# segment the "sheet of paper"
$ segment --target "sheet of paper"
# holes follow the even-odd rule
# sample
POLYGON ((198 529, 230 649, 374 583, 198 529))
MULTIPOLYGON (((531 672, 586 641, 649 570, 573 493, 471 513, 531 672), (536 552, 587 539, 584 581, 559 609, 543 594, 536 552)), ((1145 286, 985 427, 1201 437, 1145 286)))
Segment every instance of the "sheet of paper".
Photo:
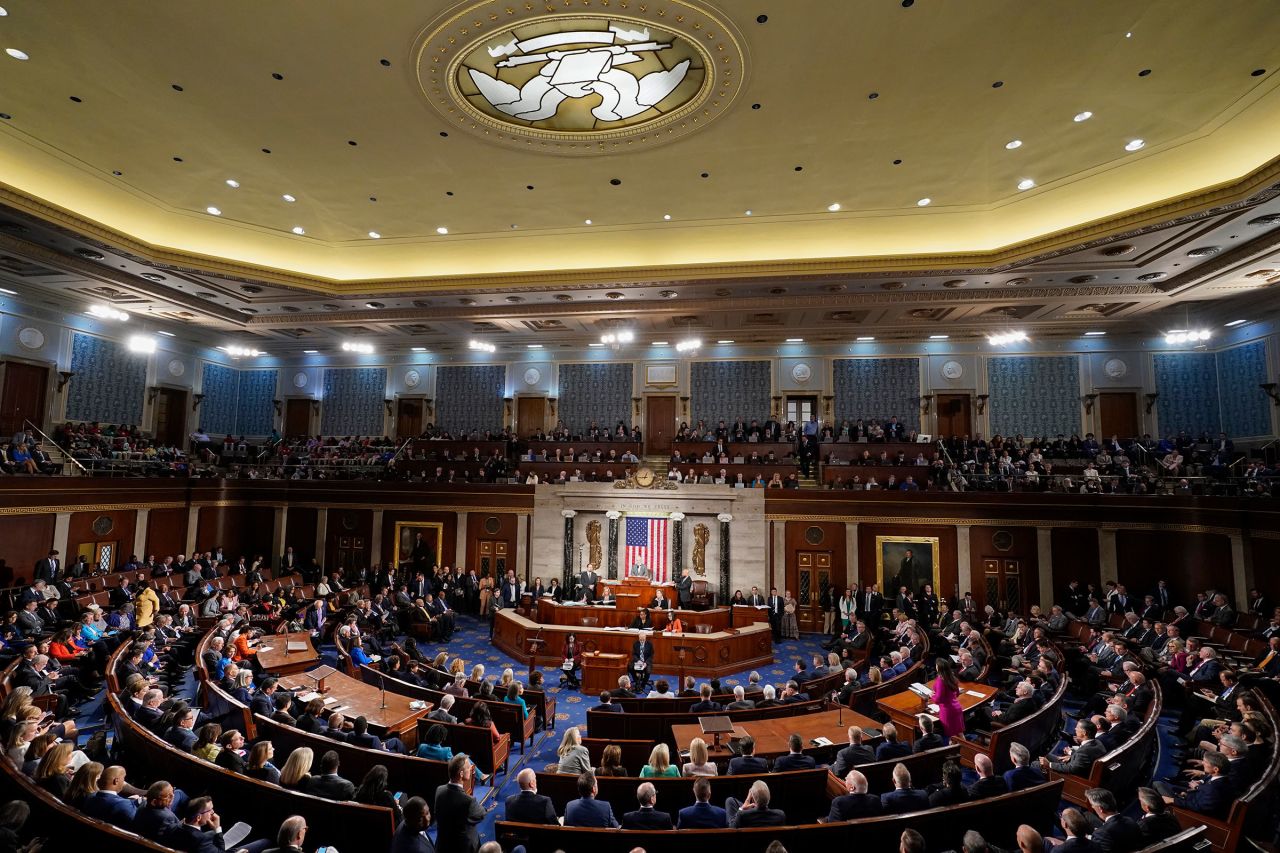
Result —
POLYGON ((304 704, 308 703, 312 700, 319 697, 318 693, 311 691, 297 696, 296 699, 299 703, 304 704))
POLYGON ((983 693, 971 690, 966 689, 964 694, 971 696, 976 697, 980 699, 985 698, 983 693))
POLYGON ((223 839, 226 849, 233 850, 237 849, 242 841, 252 832, 252 827, 244 822, 237 822, 230 828, 225 831, 223 835, 223 839))

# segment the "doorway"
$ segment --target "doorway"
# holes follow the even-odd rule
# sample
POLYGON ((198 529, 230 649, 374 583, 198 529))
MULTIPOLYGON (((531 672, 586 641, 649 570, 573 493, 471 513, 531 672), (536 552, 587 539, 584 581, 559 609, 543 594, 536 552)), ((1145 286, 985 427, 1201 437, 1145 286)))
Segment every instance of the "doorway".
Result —
POLYGON ((291 438, 305 436, 310 434, 312 400, 303 398, 295 398, 286 401, 284 425, 284 435, 291 438))
POLYGON ((545 397, 537 396, 520 396, 517 400, 516 425, 517 435, 527 437, 545 428, 546 412, 547 401, 545 397))
POLYGON ((1106 438, 1115 435, 1122 439, 1134 438, 1140 434, 1138 423, 1138 405, 1137 394, 1133 392, 1100 392, 1097 401, 1098 408, 1099 438, 1106 438))
POLYGON ((87 556, 89 565, 101 572, 112 572, 117 564, 117 557, 118 543, 114 541, 82 542, 75 554, 87 556))
POLYGON ((412 399, 400 398, 397 403, 396 434, 397 441, 403 441, 418 437, 422 433, 424 406, 423 399, 412 399))
POLYGON ((676 427, 676 398, 672 396, 650 396, 646 398, 645 439, 645 453, 670 455, 672 448, 672 442, 676 427))
POLYGON ((483 577, 486 573, 497 581, 504 577, 508 567, 508 542, 504 540, 479 539, 475 541, 473 569, 478 577, 483 577))
POLYGON ((797 602, 797 621, 801 632, 820 632, 822 628, 821 594, 823 589, 831 584, 832 555, 830 551, 798 551, 796 555, 796 564, 794 569, 787 572, 786 586, 793 594, 797 602))
POLYGON ((798 428, 802 428, 817 411, 817 396, 788 396, 786 400, 785 422, 794 422, 798 428))
MULTIPOLYGON (((336 570, 345 574, 349 570, 368 565, 367 540, 362 536, 340 536, 337 540, 336 556, 336 570)), ((330 573, 334 570, 330 569, 330 573)))
POLYGON ((985 596, 984 605, 990 605, 1000 611, 1019 613, 1023 612, 1024 589, 1020 560, 1001 557, 984 557, 982 561, 984 573, 984 587, 981 594, 985 596))
POLYGON ((8 361, 3 364, 3 388, 0 392, 0 435, 11 436, 23 427, 24 421, 29 421, 42 431, 45 426, 46 399, 49 368, 20 362, 8 361))
POLYGON ((177 447, 184 446, 187 433, 187 391, 170 388, 159 388, 155 403, 155 438, 162 443, 177 447))
POLYGON ((959 436, 972 435, 971 394, 938 394, 935 399, 937 419, 937 438, 945 438, 959 436))

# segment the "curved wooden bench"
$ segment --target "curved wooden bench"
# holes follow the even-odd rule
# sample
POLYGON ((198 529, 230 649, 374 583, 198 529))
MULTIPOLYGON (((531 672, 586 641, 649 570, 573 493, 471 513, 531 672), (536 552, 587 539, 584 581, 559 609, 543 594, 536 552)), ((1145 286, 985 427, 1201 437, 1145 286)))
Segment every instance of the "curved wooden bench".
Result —
MULTIPOLYGON (((941 780, 942 767, 948 760, 960 760, 960 746, 956 742, 946 746, 924 751, 899 758, 856 765, 857 769, 868 779, 868 791, 886 792, 894 788, 892 773, 895 766, 901 762, 910 771, 914 786, 920 788, 941 780)), ((845 792, 843 779, 838 779, 840 795, 845 792)))
MULTIPOLYGON (((663 742, 673 749, 684 748, 673 741, 672 725, 695 724, 701 715, 687 711, 663 713, 615 713, 587 709, 587 728, 593 738, 648 740, 652 743, 663 742)), ((735 722, 793 716, 825 710, 828 704, 826 698, 821 698, 774 707, 720 712, 735 722)))
POLYGON ((1200 853, 1207 850, 1212 846, 1210 841, 1206 838, 1206 828, 1202 825, 1187 829, 1165 840, 1142 849, 1137 853, 1200 853))
POLYGON ((1035 755, 1042 744, 1061 726, 1062 708, 1069 682, 1064 674, 1057 690, 1047 703, 1034 713, 1009 725, 994 728, 985 744, 962 738, 957 739, 961 752, 961 759, 965 766, 972 768, 976 757, 979 753, 985 753, 991 758, 997 773, 1002 773, 1012 768, 1012 761, 1009 755, 1009 748, 1014 742, 1024 745, 1035 755))
MULTIPOLYGON (((418 734, 417 740, 419 744, 425 743, 426 732, 434 725, 444 726, 449 736, 446 742, 456 755, 460 752, 467 754, 481 771, 486 773, 507 772, 510 752, 510 736, 500 732, 498 742, 494 743, 489 729, 476 726, 469 726, 462 723, 447 723, 426 719, 419 719, 417 724, 418 734)), ((448 783, 446 778, 441 784, 448 783)))
MULTIPOLYGON (((866 818, 840 823, 814 823, 777 827, 667 831, 594 829, 537 825, 500 821, 495 824, 496 837, 505 850, 522 843, 530 853, 627 853, 637 847, 669 853, 705 853, 710 849, 732 849, 739 853, 763 853, 771 842, 778 840, 789 850, 858 850, 881 851, 897 849, 903 829, 910 827, 924 834, 928 850, 961 849, 964 832, 971 829, 980 832, 988 842, 1007 848, 1017 848, 1012 835, 1018 823, 1026 823, 1045 833, 1054 824, 1062 782, 1048 782, 1040 786, 979 801, 901 815, 866 818), (1016 821, 1010 821, 1010 814, 1019 815, 1016 821)), ((713 781, 713 802, 720 801, 720 790, 713 781)), ((770 785, 775 797, 783 786, 770 785)), ((664 807, 663 797, 659 795, 658 807, 664 807)))
POLYGON ((587 747, 593 767, 599 767, 602 761, 604 749, 611 744, 619 746, 621 753, 621 765, 629 770, 637 770, 647 764, 654 745, 653 741, 641 739, 619 739, 583 737, 582 744, 587 747))
POLYGON ((1094 762, 1087 777, 1050 771, 1051 778, 1062 778, 1064 782, 1063 798, 1082 807, 1088 808, 1085 794, 1089 788, 1101 787, 1111 791, 1121 804, 1129 800, 1139 786, 1139 777, 1143 772, 1158 742, 1158 721, 1163 709, 1163 698, 1159 682, 1153 679, 1151 683, 1154 691, 1147 715, 1140 729, 1127 741, 1094 762))

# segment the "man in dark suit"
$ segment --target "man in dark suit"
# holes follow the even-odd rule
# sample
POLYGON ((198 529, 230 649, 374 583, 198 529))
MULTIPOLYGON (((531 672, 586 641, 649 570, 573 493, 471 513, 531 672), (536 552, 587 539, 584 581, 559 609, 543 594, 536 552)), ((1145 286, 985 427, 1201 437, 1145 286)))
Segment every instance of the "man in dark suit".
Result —
POLYGON ((625 814, 621 825, 623 829, 669 830, 673 829, 671 817, 667 812, 657 811, 654 807, 657 795, 654 785, 650 782, 643 782, 638 786, 636 795, 640 808, 625 814))
POLYGON ((99 791, 88 797, 81 807, 81 811, 90 816, 126 829, 130 828, 136 816, 137 806, 134 800, 119 795, 125 784, 125 768, 118 766, 110 766, 102 772, 99 782, 99 791))
POLYGON ((816 762, 814 758, 803 753, 803 742, 799 734, 791 733, 788 739, 789 753, 774 760, 772 772, 782 772, 794 770, 807 770, 816 768, 816 762))
POLYGON ((856 606, 857 614, 868 626, 878 625, 883 604, 883 599, 875 585, 867 585, 857 597, 857 602, 856 606))
POLYGON ((197 713, 195 709, 188 709, 165 734, 164 738, 168 743, 185 752, 190 752, 197 741, 197 737, 192 729, 195 723, 197 713))
POLYGON ((214 809, 212 797, 198 797, 188 802, 186 819, 162 840, 165 845, 190 853, 216 853, 225 849, 219 816, 214 809))
POLYGON ((430 807, 422 797, 411 797, 403 806, 403 820, 395 832, 389 853, 435 853, 435 848, 426 833, 431 819, 430 807))
POLYGON ((741 755, 737 756, 730 760, 728 767, 728 775, 740 775, 761 774, 769 772, 769 766, 767 760, 754 755, 755 742, 753 737, 748 735, 739 740, 741 755))
POLYGON ((747 710, 755 707, 755 701, 745 698, 745 688, 741 685, 734 687, 734 700, 726 706, 726 710, 747 710))
POLYGON ((712 692, 710 684, 705 683, 700 686, 700 701, 696 702, 690 708, 690 713, 707 714, 714 713, 722 711, 723 709, 720 703, 712 700, 712 692))
POLYGON ((563 825, 596 828, 619 828, 619 824, 614 817, 609 803, 596 799, 598 788, 594 772, 587 771, 578 776, 577 785, 579 799, 569 802, 566 806, 563 825))
POLYGON ((464 789, 465 783, 474 766, 466 754, 457 754, 448 763, 449 782, 437 788, 435 795, 435 808, 437 831, 436 849, 441 853, 477 853, 480 844, 476 827, 486 816, 484 809, 464 789))
POLYGON ((1138 791, 1138 798, 1143 815, 1137 822, 1143 841, 1143 846, 1151 846, 1181 832, 1181 827, 1177 818, 1167 808, 1161 796, 1153 788, 1141 787, 1138 791))
POLYGON ((768 611, 768 619, 772 630, 774 643, 781 642, 781 626, 785 602, 783 598, 777 594, 777 588, 771 588, 766 604, 768 611))
POLYGON ((693 580, 689 569, 685 568, 682 572, 680 579, 677 584, 678 601, 680 609, 689 609, 692 601, 692 590, 693 580))
POLYGON ((1095 740, 1097 729, 1092 720, 1082 719, 1076 725, 1074 736, 1076 746, 1070 749, 1068 754, 1062 757, 1065 761, 1047 757, 1040 757, 1041 772, 1046 772, 1050 769, 1058 773, 1069 774, 1087 777, 1094 762, 1105 754, 1105 748, 1095 740))
POLYGON ((1102 853, 1101 848, 1088 838, 1091 828, 1088 818, 1079 810, 1075 808, 1066 808, 1060 816, 1060 823, 1066 835, 1066 840, 1051 848, 1055 853, 1102 853))
POLYGON ((771 796, 768 785, 762 780, 756 780, 752 785, 745 801, 740 803, 735 797, 726 798, 725 809, 730 828, 746 828, 760 826, 784 826, 787 818, 782 810, 768 808, 771 796))
POLYGON ((600 711, 610 713, 622 713, 624 709, 619 705, 614 704, 612 700, 614 696, 608 691, 602 691, 599 695, 600 703, 589 710, 600 711))
POLYGON ((520 789, 519 793, 507 797, 505 803, 505 821, 550 825, 558 825, 558 819, 551 798, 537 794, 537 778, 533 769, 526 767, 516 777, 520 789))
POLYGON ((868 781, 862 773, 856 770, 850 770, 844 778, 847 794, 833 798, 827 819, 828 823, 880 815, 884 811, 879 797, 868 793, 868 781))
POLYGON ((1221 820, 1225 820, 1237 795, 1236 789, 1227 774, 1229 760, 1222 752, 1209 752, 1204 755, 1203 764, 1206 776, 1202 781, 1182 793, 1174 794, 1172 788, 1163 782, 1157 782, 1154 787, 1162 796, 1166 804, 1173 804, 1221 820))
POLYGON ((1008 791, 1015 792, 1044 783, 1046 779, 1039 769, 1030 765, 1031 753, 1027 747, 1019 743, 1015 743, 1010 746, 1010 757, 1014 767, 1002 774, 1008 791))
POLYGON ((642 689, 650 677, 654 652, 654 647, 647 633, 642 631, 638 636, 637 640, 632 644, 630 669, 638 689, 642 689))
POLYGON ((765 605, 765 597, 760 594, 759 588, 753 586, 751 592, 747 597, 747 605, 757 607, 765 605))
POLYGON ((880 798, 883 812, 887 814, 899 814, 929 809, 929 798, 926 791, 913 788, 910 772, 905 764, 899 763, 894 766, 892 774, 895 787, 893 791, 882 794, 880 798))
POLYGON ((304 789, 305 793, 336 801, 345 801, 353 798, 355 791, 354 783, 338 775, 339 765, 339 757, 337 751, 329 750, 322 755, 318 766, 319 774, 309 778, 304 789))
POLYGON ((262 683, 258 691, 253 697, 251 704, 251 712, 269 717, 276 711, 273 695, 278 689, 278 680, 269 676, 262 683))
POLYGON ((876 759, 871 747, 864 745, 865 732, 858 726, 850 726, 848 730, 848 745, 839 751, 831 772, 838 778, 844 777, 857 765, 872 763, 876 759))
POLYGON ((59 551, 55 549, 48 552, 47 556, 36 563, 34 573, 34 580, 44 580, 48 583, 52 583, 58 579, 62 573, 61 563, 59 559, 59 551))
POLYGON ((971 800, 976 800, 1001 795, 1009 792, 1009 788, 1002 775, 995 775, 994 766, 990 757, 984 753, 978 753, 975 758, 975 769, 980 778, 967 788, 971 800))
POLYGON ((694 779, 693 790, 696 801, 694 805, 681 809, 678 815, 677 829, 722 829, 728 826, 726 810, 710 804, 711 786, 708 777, 699 776, 694 779))
POLYGON ((180 827, 180 821, 171 809, 174 798, 174 789, 170 783, 162 781, 152 784, 146 793, 146 801, 145 806, 138 808, 132 825, 128 829, 152 841, 159 841, 180 827))
POLYGON ((1101 824, 1091 833, 1090 840, 1103 851, 1129 851, 1138 850, 1142 845, 1141 833, 1135 820, 1118 813, 1116 801, 1111 791, 1103 788, 1091 788, 1086 793, 1086 799, 1101 824))
POLYGON ((911 746, 898 740, 896 725, 887 722, 882 729, 884 740, 877 748, 875 757, 876 761, 884 761, 911 755, 911 746))

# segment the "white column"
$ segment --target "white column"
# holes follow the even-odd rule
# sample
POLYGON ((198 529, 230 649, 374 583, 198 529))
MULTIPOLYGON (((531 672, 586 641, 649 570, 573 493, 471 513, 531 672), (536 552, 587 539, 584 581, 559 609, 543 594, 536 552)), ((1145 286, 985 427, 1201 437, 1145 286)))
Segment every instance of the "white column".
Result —
POLYGON ((456 512, 456 552, 454 565, 461 566, 467 566, 467 552, 468 548, 467 537, 467 522, 469 513, 465 511, 456 512))
POLYGON ((1246 612, 1248 608, 1248 591, 1253 585, 1248 558, 1242 535, 1238 533, 1233 533, 1229 535, 1231 551, 1233 576, 1235 591, 1235 605, 1238 611, 1246 612))
POLYGON ((273 564, 284 553, 287 546, 286 538, 288 506, 276 507, 273 520, 272 547, 270 558, 273 564))
POLYGON ((1100 589, 1109 581, 1118 581, 1117 553, 1116 548, 1116 530, 1102 527, 1099 531, 1099 553, 1100 589))
POLYGON ((957 561, 959 590, 950 591, 949 597, 955 600, 959 600, 965 590, 973 591, 978 588, 973 579, 970 551, 970 525, 957 525, 957 561))
POLYGON ((1041 608, 1047 613, 1053 602, 1053 566, 1051 528, 1037 528, 1037 553, 1040 601, 1041 608))
POLYGON ((188 557, 195 551, 196 547, 199 518, 199 506, 193 506, 189 508, 187 526, 185 548, 185 553, 188 557))
POLYGON ((782 589, 786 584, 786 564, 785 537, 786 533, 785 522, 773 521, 769 524, 773 533, 773 541, 768 582, 768 586, 777 586, 782 589))
MULTIPOLYGON (((508 565, 517 569, 517 575, 528 578, 529 564, 527 557, 528 543, 528 535, 527 516, 517 516, 517 525, 516 555, 509 555, 508 565)), ((549 579, 556 576, 551 574, 544 582, 549 583, 549 579)))
POLYGON ((381 564, 382 560, 383 518, 384 510, 380 508, 373 510, 372 530, 370 543, 371 549, 370 564, 376 563, 381 564))
POLYGON ((147 536, 149 521, 149 509, 140 509, 136 511, 135 522, 135 532, 132 553, 145 560, 147 556, 145 553, 147 536))
POLYGON ((859 524, 855 522, 845 522, 846 552, 846 573, 847 581, 846 586, 855 590, 860 588, 858 545, 858 534, 859 524))
MULTIPOLYGON (((59 552, 65 566, 68 560, 74 561, 75 555, 70 553, 69 532, 71 513, 67 512, 56 513, 53 541, 51 547, 59 552)), ((94 561, 93 555, 87 555, 93 563, 94 561)))
POLYGON ((323 568, 325 560, 325 556, 327 537, 327 522, 328 508, 321 508, 317 510, 316 531, 316 537, 314 545, 314 557, 323 568))

